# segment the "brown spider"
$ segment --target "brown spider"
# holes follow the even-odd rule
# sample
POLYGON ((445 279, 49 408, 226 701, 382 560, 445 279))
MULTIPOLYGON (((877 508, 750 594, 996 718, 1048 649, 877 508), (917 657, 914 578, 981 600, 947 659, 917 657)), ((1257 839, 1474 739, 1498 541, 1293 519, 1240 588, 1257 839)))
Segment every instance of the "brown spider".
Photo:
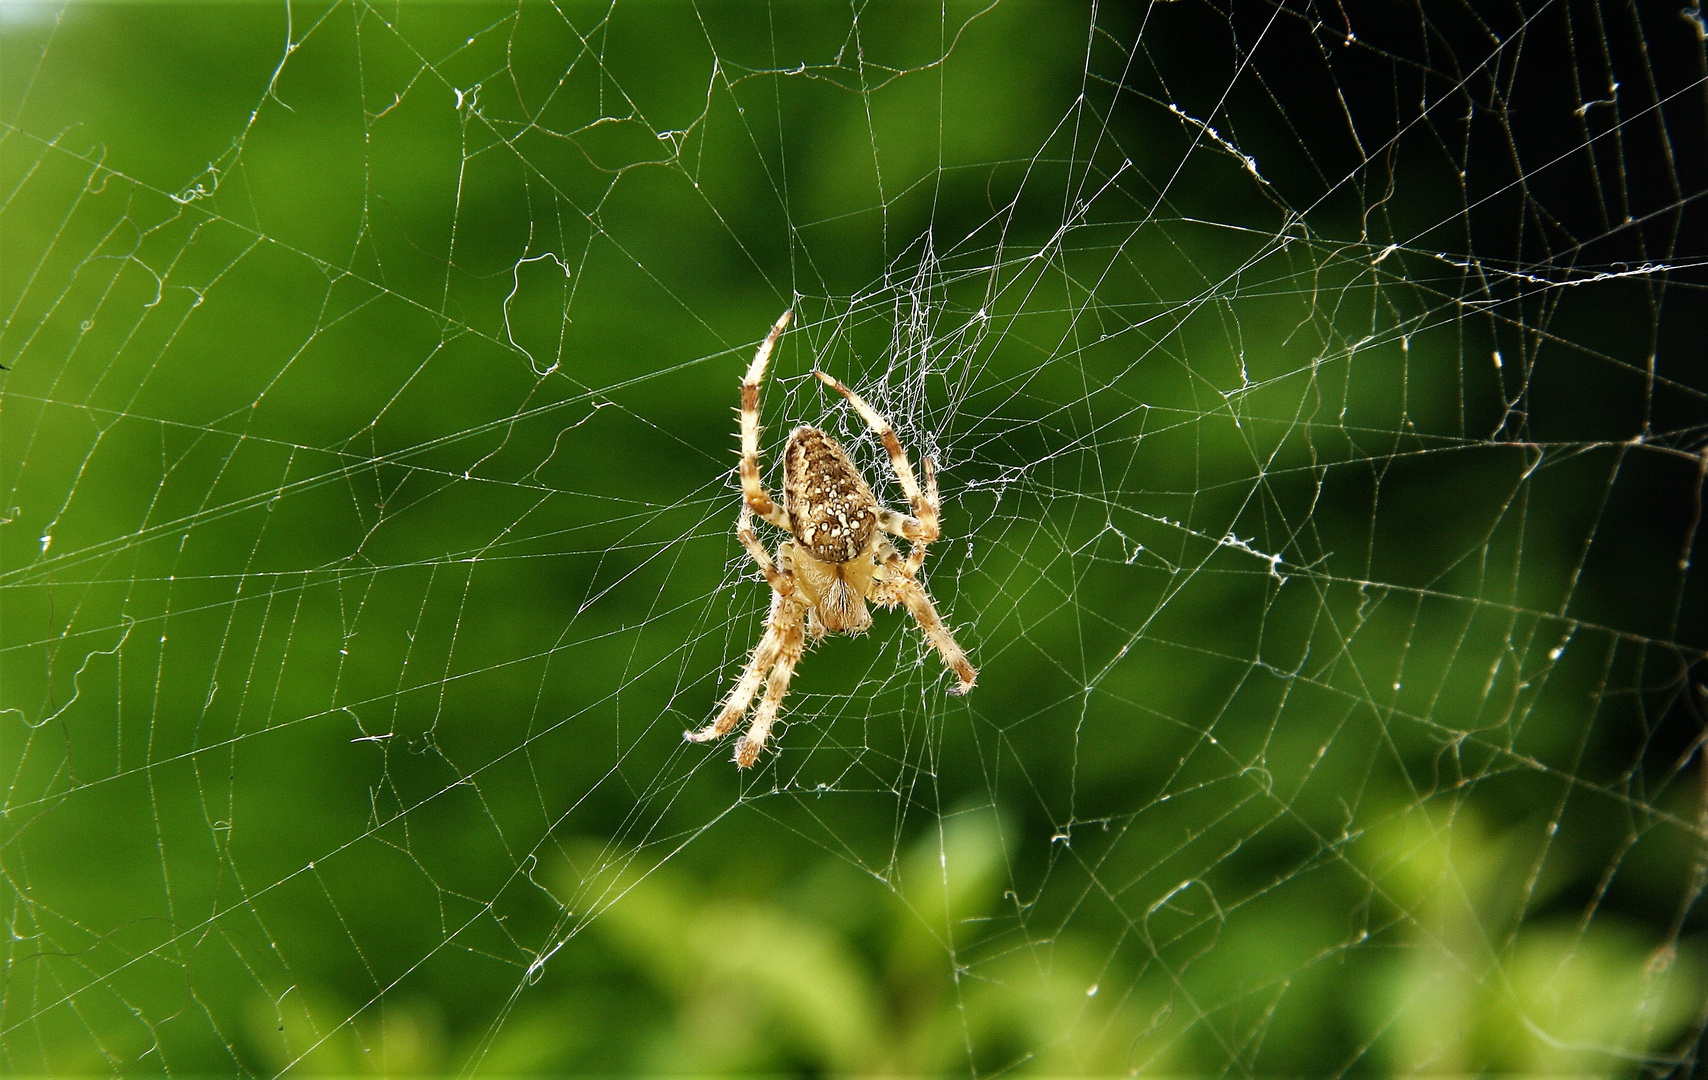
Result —
POLYGON ((716 719, 702 729, 683 733, 689 741, 710 741, 730 732, 747 711, 762 682, 767 687, 745 735, 738 741, 734 759, 741 769, 753 765, 763 749, 810 633, 815 641, 830 633, 862 634, 871 624, 866 600, 890 608, 903 604, 960 683, 949 693, 963 695, 974 686, 976 671, 939 617, 932 600, 917 579, 929 543, 938 539, 940 506, 932 461, 924 457, 925 491, 921 492, 903 447, 886 421, 853 391, 822 371, 816 377, 843 395, 882 440, 914 516, 901 514, 881 506, 843 448, 833 438, 811 426, 796 427, 784 450, 783 506, 778 506, 761 485, 759 459, 759 388, 771 353, 792 319, 785 311, 760 346, 741 385, 741 476, 744 497, 736 534, 774 591, 766 630, 716 719), (756 538, 751 523, 754 514, 792 535, 778 545, 775 562, 756 538), (905 560, 886 534, 905 537, 913 545, 905 560))

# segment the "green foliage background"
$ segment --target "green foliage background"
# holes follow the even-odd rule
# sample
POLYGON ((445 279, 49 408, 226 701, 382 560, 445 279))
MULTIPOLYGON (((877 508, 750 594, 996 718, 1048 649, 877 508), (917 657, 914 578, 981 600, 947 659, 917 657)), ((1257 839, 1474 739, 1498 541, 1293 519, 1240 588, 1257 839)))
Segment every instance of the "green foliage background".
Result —
POLYGON ((6 923, 0 1069, 10 1075, 829 1072, 1688 1071, 1708 1013, 1704 943, 1700 523, 1704 443, 1701 45, 1683 19, 1552 4, 1497 14, 1341 8, 491 3, 0 8, 0 510, 0 901, 6 923), (785 307, 798 313, 766 392, 769 449, 794 422, 826 423, 880 476, 882 455, 806 374, 818 366, 865 390, 940 467, 947 522, 926 579, 982 674, 960 702, 902 617, 812 651, 795 682, 775 752, 743 776, 720 747, 685 746, 760 633, 766 596, 734 544, 730 406, 753 345, 785 307), (1591 107, 1608 72, 1623 79, 1627 129, 1591 107))

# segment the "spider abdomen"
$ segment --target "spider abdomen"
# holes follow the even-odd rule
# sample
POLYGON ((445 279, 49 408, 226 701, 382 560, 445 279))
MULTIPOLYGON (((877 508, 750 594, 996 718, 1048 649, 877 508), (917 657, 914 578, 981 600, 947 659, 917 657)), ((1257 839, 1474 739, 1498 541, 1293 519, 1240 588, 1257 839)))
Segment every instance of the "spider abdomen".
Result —
POLYGON ((855 558, 867 548, 877 527, 877 507, 873 493, 844 450, 834 439, 813 427, 799 427, 791 433, 784 454, 784 500, 795 540, 813 557, 825 563, 843 563, 855 558))

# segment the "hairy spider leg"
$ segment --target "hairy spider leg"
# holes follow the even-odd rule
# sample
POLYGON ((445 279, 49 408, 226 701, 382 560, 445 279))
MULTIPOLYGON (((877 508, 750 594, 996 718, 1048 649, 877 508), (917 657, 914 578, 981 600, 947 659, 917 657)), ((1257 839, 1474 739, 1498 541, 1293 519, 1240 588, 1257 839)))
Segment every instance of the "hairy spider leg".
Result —
POLYGON ((752 527, 751 509, 744 503, 738 516, 737 537, 752 559, 759 567, 774 591, 785 596, 793 595, 796 587, 793 574, 785 559, 782 568, 775 564, 769 554, 757 538, 752 527))
MULTIPOLYGON (((929 505, 940 510, 940 502, 932 458, 925 456, 921 458, 925 481, 925 499, 929 505)), ((928 544, 924 541, 913 542, 905 563, 910 576, 917 577, 925 560, 928 544)))
POLYGON ((828 373, 820 371, 815 373, 819 379, 845 397, 856 411, 880 437, 889 456, 892 469, 907 497, 914 516, 910 518, 890 512, 879 514, 880 528, 918 543, 929 544, 940 536, 939 511, 934 474, 927 458, 926 468, 930 498, 921 491, 905 451, 887 420, 856 393, 828 373))
POLYGON ((765 693, 744 736, 737 742, 734 759, 739 768, 748 768, 756 762, 765 745, 797 665, 804 650, 804 638, 799 605, 785 600, 781 605, 789 614, 776 620, 778 651, 776 662, 770 673, 765 693))
POLYGON ((778 341, 791 322, 793 312, 786 310, 778 319, 757 351, 741 385, 740 425, 741 445, 740 475, 746 506, 769 523, 785 530, 792 530, 787 511, 775 502, 762 485, 758 457, 760 427, 759 389, 770 357, 778 341))
POLYGON ((713 722, 696 731, 684 731, 684 740, 704 743, 727 735, 745 714, 766 677, 779 662, 789 638, 794 639, 794 657, 789 663, 790 670, 798 662, 802 648, 800 628, 800 605, 796 599, 778 593, 773 595, 773 601, 766 628, 738 682, 726 698, 719 714, 713 722))
POLYGON ((905 606, 930 644, 936 649, 945 664, 959 678, 959 685, 948 692, 954 695, 965 695, 974 687, 977 674, 961 647, 944 624, 936 610, 932 599, 920 583, 907 570, 908 562, 886 539, 877 553, 887 572, 884 577, 875 581, 875 601, 890 609, 899 604, 905 606))

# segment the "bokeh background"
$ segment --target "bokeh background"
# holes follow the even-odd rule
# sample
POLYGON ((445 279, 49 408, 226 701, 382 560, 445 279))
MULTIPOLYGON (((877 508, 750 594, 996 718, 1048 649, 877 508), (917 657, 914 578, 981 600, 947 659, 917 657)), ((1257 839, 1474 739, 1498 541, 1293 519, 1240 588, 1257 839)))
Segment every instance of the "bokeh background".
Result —
POLYGON ((10 1075, 507 1075, 676 1071, 929 1074, 1690 1073, 1708 1017, 1701 504, 1708 428, 1704 14, 1697 5, 1131 4, 19 4, 0 2, 0 862, 0 1071, 10 1075), (824 368, 867 394, 942 479, 946 524, 925 579, 982 674, 963 700, 902 615, 808 653, 771 752, 749 773, 679 733, 704 723, 760 633, 768 594, 733 539, 736 382, 768 325, 795 310, 765 393, 768 461, 793 423, 826 425, 879 481, 882 450, 810 373, 824 368))

